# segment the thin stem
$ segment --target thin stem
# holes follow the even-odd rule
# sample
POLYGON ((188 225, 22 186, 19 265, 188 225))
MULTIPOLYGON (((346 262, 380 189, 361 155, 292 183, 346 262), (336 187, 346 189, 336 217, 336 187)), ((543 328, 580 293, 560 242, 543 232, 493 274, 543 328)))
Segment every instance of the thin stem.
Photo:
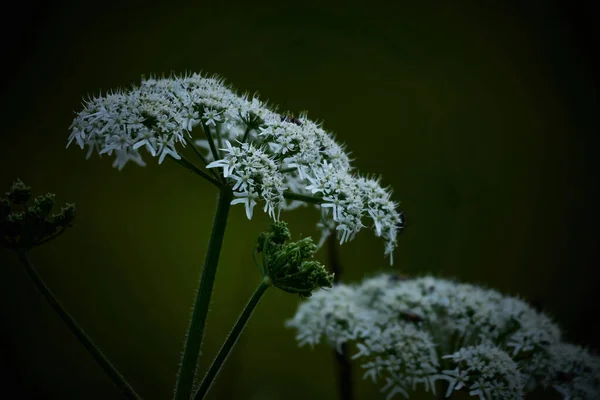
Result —
MULTIPOLYGON (((337 364, 339 396, 340 400, 352 400, 354 396, 353 392, 352 365, 348 357, 349 351, 348 344, 344 342, 341 346, 341 352, 334 351, 334 356, 337 364)), ((343 270, 339 258, 336 236, 332 234, 327 238, 328 252, 328 263, 334 275, 334 283, 339 283, 342 276, 343 270)))
POLYGON ((117 386, 127 399, 133 399, 140 400, 141 398, 128 383, 101 351, 85 333, 70 314, 65 310, 59 301, 37 273, 30 260, 25 252, 18 252, 19 259, 23 265, 39 291, 63 321, 86 349, 117 386))
POLYGON ((241 142, 244 143, 245 143, 248 137, 251 130, 250 126, 246 126, 245 132, 243 138, 241 142))
POLYGON ((445 380, 440 380, 439 391, 437 398, 439 400, 447 399, 446 398, 446 393, 448 389, 449 385, 449 382, 445 380))
POLYGON ((207 316, 221 249, 224 237, 231 200, 233 196, 230 188, 224 187, 219 194, 217 210, 214 220, 213 228, 199 286, 185 345, 175 390, 175 400, 189 400, 190 398, 207 316))
POLYGON ((296 200, 303 201, 307 203, 316 204, 320 204, 324 201, 320 198, 318 198, 306 195, 296 193, 288 191, 284 192, 284 198, 285 198, 289 200, 296 200))
POLYGON ((209 127, 202 121, 202 126, 208 141, 211 152, 215 161, 220 159, 219 153, 217 150, 209 127))
MULTIPOLYGON (((186 136, 185 138, 184 138, 186 142, 192 149, 197 156, 198 156, 206 167, 209 163, 205 156, 198 150, 196 145, 186 136)), ((208 169, 211 173, 216 179, 220 179, 220 178, 215 172, 213 169, 208 169)))
POLYGON ((218 187, 222 187, 222 183, 217 180, 203 171, 184 157, 180 155, 181 159, 177 159, 170 155, 169 156, 170 158, 186 168, 192 172, 199 175, 213 184, 218 187))
POLYGON ((52 240, 53 240, 63 234, 66 230, 66 228, 62 227, 58 232, 38 242, 30 248, 37 247, 38 247, 43 244, 52 240))
POLYGON ((223 147, 222 136, 221 131, 221 127, 218 123, 215 127, 215 132, 217 136, 217 140, 219 147, 218 151, 219 155, 219 159, 222 158, 221 150, 223 147))
POLYGON ((200 400, 204 398, 219 371, 243 330, 249 318, 265 292, 271 285, 268 277, 261 282, 238 318, 234 326, 202 381, 196 393, 193 398, 195 400, 200 400))

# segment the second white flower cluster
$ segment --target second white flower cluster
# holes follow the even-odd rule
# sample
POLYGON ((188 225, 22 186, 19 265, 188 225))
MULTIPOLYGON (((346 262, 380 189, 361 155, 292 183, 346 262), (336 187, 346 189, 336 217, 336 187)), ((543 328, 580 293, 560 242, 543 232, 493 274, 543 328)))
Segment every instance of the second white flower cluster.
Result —
POLYGON ((286 323, 297 330, 297 339, 300 345, 315 345, 323 340, 339 349, 343 343, 355 344, 357 350, 353 358, 360 360, 365 371, 365 377, 384 384, 382 391, 388 392, 388 399, 399 393, 406 397, 418 385, 435 392, 436 383, 445 382, 445 394, 447 398, 457 391, 464 391, 481 399, 520 399, 533 390, 556 390, 566 399, 600 399, 600 358, 583 348, 562 341, 560 328, 544 313, 536 311, 521 299, 503 295, 496 291, 473 285, 429 277, 404 280, 391 275, 381 275, 367 280, 358 285, 338 285, 329 290, 320 290, 300 305, 295 316, 286 323))

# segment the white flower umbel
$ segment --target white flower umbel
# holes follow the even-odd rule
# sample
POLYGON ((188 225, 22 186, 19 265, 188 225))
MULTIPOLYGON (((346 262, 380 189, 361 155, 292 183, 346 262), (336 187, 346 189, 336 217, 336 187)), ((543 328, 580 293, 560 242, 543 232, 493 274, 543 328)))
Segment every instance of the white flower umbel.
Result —
POLYGON ((387 384, 382 388, 382 392, 388 392, 387 398, 391 399, 397 394, 401 394, 408 398, 408 390, 414 390, 418 384, 423 384, 428 392, 431 389, 435 394, 435 380, 439 365, 434 343, 429 333, 409 323, 395 323, 382 328, 373 324, 362 340, 356 344, 360 351, 352 357, 367 362, 361 365, 366 371, 363 377, 370 377, 374 383, 382 376, 387 384))
POLYGON ((449 398, 453 391, 466 387, 471 396, 477 396, 482 400, 502 399, 509 400, 523 399, 524 382, 523 377, 517 365, 505 351, 491 344, 481 344, 476 346, 463 348, 452 354, 442 357, 451 361, 450 369, 443 371, 439 378, 450 382, 445 396, 449 398))
POLYGON ((368 319, 368 314, 360 315, 364 310, 357 306, 352 299, 354 292, 352 288, 344 285, 338 285, 331 289, 315 291, 309 301, 303 302, 299 308, 293 319, 287 321, 285 326, 296 328, 297 332, 296 338, 300 346, 307 345, 313 346, 319 343, 324 336, 326 341, 340 351, 343 343, 364 337, 371 323, 368 319))
POLYGON ((506 297, 500 302, 501 312, 508 326, 508 331, 502 332, 505 338, 503 342, 513 357, 523 358, 527 357, 541 349, 546 349, 550 346, 560 342, 561 338, 561 329, 546 314, 536 311, 521 299, 510 297, 506 297))
POLYGON ((398 393, 407 396, 417 383, 423 383, 426 390, 434 389, 433 382, 440 380, 448 381, 447 395, 461 390, 484 399, 516 399, 540 386, 553 387, 561 393, 577 398, 592 399, 598 398, 600 382, 591 378, 598 370, 598 360, 584 351, 561 342, 561 331, 549 316, 535 310, 521 299, 503 295, 493 289, 426 276, 412 279, 391 275, 379 275, 354 285, 337 285, 330 290, 317 292, 314 297, 302 303, 288 326, 296 328, 299 344, 318 343, 322 337, 339 349, 345 343, 352 343, 359 349, 354 358, 369 357, 369 361, 362 364, 367 376, 376 381, 381 381, 390 398, 398 393), (569 378, 556 381, 557 375, 569 378))
MULTIPOLYGON (((364 227, 365 218, 370 220, 376 235, 386 239, 385 254, 390 256, 391 263, 397 234, 402 225, 402 218, 396 210, 397 204, 391 201, 391 192, 382 188, 378 181, 353 174, 348 156, 326 131, 305 116, 299 119, 269 118, 260 122, 258 135, 251 137, 251 143, 240 142, 240 138, 234 135, 227 135, 223 157, 209 164, 207 168, 221 168, 241 197, 255 197, 265 201, 265 210, 275 217, 280 210, 292 209, 303 203, 297 201, 302 199, 318 204, 321 210, 321 217, 332 224, 322 221, 319 225, 325 238, 335 228, 341 244, 352 239, 364 227)), ((245 202, 246 207, 253 207, 255 203, 245 202)))
POLYGON ((586 348, 567 343, 556 343, 549 347, 547 352, 540 352, 535 354, 533 360, 526 364, 528 372, 546 388, 551 387, 562 395, 564 399, 600 399, 600 356, 592 355, 586 348))
POLYGON ((391 191, 382 187, 378 180, 357 175, 353 170, 348 156, 332 135, 304 115, 294 118, 277 113, 257 98, 237 94, 217 78, 193 74, 180 77, 143 79, 140 85, 90 98, 74 119, 68 143, 76 142, 81 148, 88 147, 88 157, 94 152, 116 156, 113 166, 122 169, 130 160, 143 166, 142 148, 161 163, 167 157, 178 160, 214 183, 230 185, 236 197, 231 204, 244 204, 248 218, 252 218, 254 207, 264 201, 264 211, 277 220, 281 210, 289 210, 308 202, 316 205, 320 210, 321 220, 318 225, 324 237, 335 231, 341 243, 352 239, 366 225, 371 226, 376 234, 385 240, 385 253, 392 261, 398 232, 402 225, 402 218, 391 198, 391 191), (204 172, 184 158, 181 149, 189 144, 199 147, 194 149, 209 171, 204 172))

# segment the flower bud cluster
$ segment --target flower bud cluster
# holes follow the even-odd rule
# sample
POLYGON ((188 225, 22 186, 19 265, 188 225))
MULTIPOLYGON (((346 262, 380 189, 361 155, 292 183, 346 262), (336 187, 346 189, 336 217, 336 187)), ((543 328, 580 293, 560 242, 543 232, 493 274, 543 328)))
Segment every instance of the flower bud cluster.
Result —
MULTIPOLYGON (((334 276, 328 272, 323 265, 313 259, 317 247, 309 236, 296 242, 289 242, 291 236, 286 224, 282 222, 276 222, 271 226, 270 231, 260 234, 255 251, 262 261, 257 262, 263 274, 273 286, 287 292, 297 294, 302 298, 310 297, 314 289, 325 287, 331 288, 334 276)), ((259 257, 255 256, 255 261, 259 257)))
POLYGON ((524 301, 483 287, 426 276, 414 279, 400 280, 391 275, 379 275, 355 285, 337 285, 327 291, 317 291, 311 299, 300 305, 294 317, 285 324, 296 329, 299 345, 316 345, 323 339, 340 350, 343 343, 353 343, 358 350, 354 357, 362 361, 366 377, 385 382, 384 391, 388 392, 388 399, 399 393, 405 396, 421 382, 427 390, 435 390, 435 381, 445 381, 448 385, 445 395, 449 396, 456 391, 464 391, 481 399, 518 399, 536 388, 552 388, 567 398, 595 399, 600 397, 600 358, 579 347, 562 342, 560 329, 549 316, 532 308, 524 301))
POLYGON ((18 251, 31 249, 52 239, 59 235, 68 227, 72 225, 75 215, 75 204, 66 204, 58 213, 51 213, 55 200, 55 195, 50 193, 36 197, 31 202, 31 188, 18 179, 6 194, 6 197, 0 197, 0 247, 18 251))

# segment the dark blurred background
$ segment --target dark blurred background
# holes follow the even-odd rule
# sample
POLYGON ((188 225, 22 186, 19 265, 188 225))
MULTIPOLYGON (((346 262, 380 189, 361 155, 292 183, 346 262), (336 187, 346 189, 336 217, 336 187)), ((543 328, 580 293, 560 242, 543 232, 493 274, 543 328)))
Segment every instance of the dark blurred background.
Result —
MULTIPOLYGON (((599 349, 600 330, 596 272, 598 258, 598 83, 593 56, 598 50, 598 2, 453 2, 343 2, 161 2, 28 2, 16 3, 3 13, 0 190, 5 191, 17 176, 32 186, 35 193, 56 192, 58 202, 76 202, 79 211, 74 229, 30 255, 47 284, 145 399, 170 398, 192 303, 211 228, 216 196, 214 187, 169 161, 160 166, 148 155, 146 168, 129 165, 121 172, 111 168, 112 157, 85 159, 85 153, 74 146, 65 150, 71 120, 86 95, 139 82, 141 74, 194 71, 219 74, 240 91, 260 92, 261 97, 296 113, 304 109, 347 145, 360 172, 381 175, 407 215, 407 226, 400 238, 392 269, 383 257, 383 243, 367 230, 339 250, 347 282, 382 271, 400 271, 411 275, 432 273, 492 287, 539 304, 563 326, 567 340, 599 349)), ((119 399, 119 393, 40 296, 14 255, 4 250, 0 254, 0 388, 8 398, 119 399)), ((273 290, 266 295, 210 393, 212 399, 335 399, 334 357, 326 346, 298 349, 292 332, 282 324, 295 313, 298 298, 273 290)), ((208 322, 202 367, 206 367, 260 278, 250 255, 256 237, 270 222, 260 211, 250 222, 239 205, 231 213, 208 322)), ((315 210, 309 208, 285 214, 295 236, 317 235, 315 210)), ((354 367, 358 398, 380 398, 379 387, 361 379, 360 367, 354 367)))

